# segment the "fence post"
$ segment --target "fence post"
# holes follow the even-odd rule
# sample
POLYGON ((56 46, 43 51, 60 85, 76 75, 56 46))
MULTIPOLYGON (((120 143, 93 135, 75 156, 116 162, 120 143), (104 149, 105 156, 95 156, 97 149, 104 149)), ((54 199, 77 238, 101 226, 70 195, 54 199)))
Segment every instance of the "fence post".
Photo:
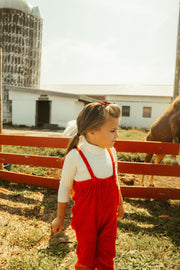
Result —
POLYGON ((173 99, 175 99, 180 93, 179 87, 180 85, 179 79, 180 77, 180 6, 179 8, 179 13, 178 26, 177 37, 176 54, 176 60, 175 69, 174 86, 173 99))
MULTIPOLYGON (((3 119, 2 114, 3 116, 3 108, 2 93, 2 48, 0 48, 0 134, 2 134, 3 124, 3 119)), ((0 170, 4 169, 3 168, 3 163, 0 163, 0 170)), ((2 152, 3 151, 2 146, 1 144, 0 146, 0 152, 2 152)))

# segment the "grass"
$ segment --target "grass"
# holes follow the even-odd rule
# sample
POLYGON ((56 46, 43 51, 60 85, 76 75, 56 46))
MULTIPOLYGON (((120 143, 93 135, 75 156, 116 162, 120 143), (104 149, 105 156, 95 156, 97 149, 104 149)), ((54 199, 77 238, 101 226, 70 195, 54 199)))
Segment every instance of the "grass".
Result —
MULTIPOLYGON (((76 260, 76 255, 75 250, 77 245, 75 235, 70 226, 71 218, 71 210, 73 203, 70 199, 68 206, 64 230, 59 234, 53 235, 51 229, 51 222, 56 215, 57 199, 57 191, 43 188, 25 185, 20 185, 0 180, 0 270, 61 270, 74 269, 73 266, 76 260)), ((129 270, 134 269, 141 270, 180 269, 179 253, 180 251, 180 205, 179 201, 174 201, 135 199, 124 198, 125 213, 124 218, 118 220, 118 229, 117 233, 115 267, 116 270, 129 270)), ((64 154, 61 149, 46 149, 14 147, 13 151, 20 153, 46 155, 55 155, 59 156, 64 154)), ((146 135, 145 131, 131 130, 120 130, 119 136, 123 139, 138 139, 142 140, 146 135)), ((32 174, 31 167, 19 168, 15 166, 12 170, 23 170, 32 174)), ((36 167, 36 173, 47 175, 48 169, 42 170, 36 167)), ((131 160, 138 157, 131 156, 131 160)), ((6 151, 12 152, 12 148, 10 149, 6 151)))
MULTIPOLYGON (((23 185, 12 184, 5 181, 0 181, 0 186, 5 191, 0 193, 0 269, 5 270, 40 270, 73 269, 73 265, 76 260, 75 247, 76 249, 76 238, 70 226, 72 201, 69 202, 65 223, 65 230, 61 233, 56 235, 52 235, 50 223, 56 215, 57 191, 23 185)), ((125 213, 124 218, 118 220, 118 229, 116 246, 117 254, 115 260, 115 270, 126 269, 130 270, 133 269, 141 270, 139 269, 179 269, 180 235, 180 231, 179 227, 180 221, 180 205, 178 201, 166 201, 138 199, 129 199, 124 199, 125 213)))
MULTIPOLYGON (((15 269, 17 270, 22 269, 61 269, 60 265, 63 259, 70 250, 70 245, 75 244, 73 239, 72 243, 67 242, 68 237, 63 233, 60 235, 52 235, 50 223, 56 214, 57 198, 57 191, 56 191, 24 185, 19 185, 0 180, 0 187, 4 189, 0 193, 0 269, 4 270, 15 269)), ((68 209, 69 214, 66 223, 66 227, 70 227, 70 216, 71 202, 68 209)))
POLYGON ((180 212, 179 207, 180 206, 178 202, 152 200, 139 200, 125 199, 126 213, 122 220, 118 222, 118 234, 122 236, 117 241, 117 256, 115 260, 116 268, 121 269, 179 269, 180 265, 179 256, 180 235, 179 224, 180 220, 179 216, 180 212), (169 217, 160 217, 165 215, 169 217))
POLYGON ((118 133, 119 137, 119 139, 124 140, 137 140, 144 141, 146 137, 147 133, 147 131, 143 130, 135 129, 137 128, 133 128, 131 129, 127 129, 129 130, 124 129, 120 129, 118 133))
MULTIPOLYGON (((3 152, 12 153, 25 154, 32 155, 49 156, 53 156, 64 157, 65 153, 65 149, 49 148, 38 147, 18 146, 12 146, 7 145, 3 146, 3 152)), ((55 169, 51 169, 42 167, 38 167, 28 166, 22 165, 12 164, 11 169, 12 172, 18 172, 36 175, 41 176, 48 176, 48 174, 53 172, 54 170, 55 169)))

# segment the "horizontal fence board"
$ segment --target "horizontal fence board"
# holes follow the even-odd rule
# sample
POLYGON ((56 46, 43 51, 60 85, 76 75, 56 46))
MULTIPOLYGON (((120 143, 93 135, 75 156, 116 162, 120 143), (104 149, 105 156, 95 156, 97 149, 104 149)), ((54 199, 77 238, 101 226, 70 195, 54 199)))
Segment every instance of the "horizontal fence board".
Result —
POLYGON ((162 188, 144 187, 133 187, 121 186, 121 190, 123 198, 124 197, 134 198, 138 198, 157 199, 161 199, 170 200, 168 199, 179 200, 180 198, 180 189, 166 188, 162 188))
POLYGON ((53 157, 43 156, 38 156, 22 154, 3 153, 0 153, 0 163, 18 164, 25 165, 42 167, 55 168, 62 168, 64 160, 64 158, 53 157))
MULTIPOLYGON (((37 147, 58 148, 67 148, 70 138, 56 137, 21 136, 17 135, 0 135, 0 145, 13 145, 37 147)), ((176 155, 180 154, 180 144, 165 143, 157 142, 124 141, 119 140, 115 142, 115 147, 118 152, 134 152, 168 154, 176 155)), ((135 174, 147 175, 170 176, 180 177, 180 166, 144 163, 128 162, 118 162, 118 170, 120 173, 135 174)), ((24 155, 8 153, 0 153, 0 163, 20 164, 33 166, 55 168, 62 168, 63 164, 63 158, 42 156, 36 156, 25 154, 24 155)), ((180 199, 180 189, 160 188, 134 187, 121 186, 122 193, 123 197, 143 198, 166 199, 180 199)), ((59 185, 59 179, 38 176, 20 173, 9 172, 1 169, 0 174, 0 179, 21 184, 25 184, 48 188, 54 189, 58 189, 59 185)))
POLYGON ((59 180, 61 179, 56 179, 54 178, 37 176, 33 175, 18 173, 11 172, 5 171, 0 170, 0 179, 3 180, 20 184, 24 184, 31 185, 39 187, 43 187, 53 189, 58 189, 59 185, 59 180))
MULTIPOLYGON (((117 140, 115 143, 115 147, 118 152, 130 152, 134 153, 138 152, 147 153, 153 153, 166 154, 179 155, 180 153, 180 144, 169 143, 159 142, 152 142, 130 141, 125 141, 117 140)), ((0 138, 0 145, 12 145, 29 146, 38 147, 59 148, 67 148, 68 144, 69 144, 70 138, 62 137, 47 137, 31 136, 9 135, 2 135, 1 133, 0 138)))
MULTIPOLYGON (((166 165, 158 164, 144 163, 128 162, 124 162, 120 161, 122 162, 118 162, 118 171, 122 173, 137 174, 155 175, 170 176, 175 176, 180 177, 180 166, 166 165)), ((45 167, 54 168, 62 168, 64 160, 63 158, 53 157, 42 156, 38 156, 18 154, 0 153, 0 162, 4 163, 17 164, 33 166, 45 167)))
MULTIPOLYGON (((137 187, 121 186, 121 190, 123 198, 124 197, 136 198, 159 199, 163 199, 167 200, 170 199, 179 200, 180 198, 180 189, 162 188, 139 187, 137 187)), ((0 179, 20 184, 26 184, 35 186, 39 187, 43 187, 57 190, 59 186, 59 179, 44 177, 37 176, 25 174, 21 174, 10 172, 8 172, 0 170, 0 179)))
POLYGON ((136 152, 143 153, 153 153, 164 154, 179 155, 180 153, 180 144, 160 142, 138 141, 125 141, 117 140, 115 143, 114 147, 115 147, 117 152, 127 152, 138 153, 136 152))
POLYGON ((133 174, 152 175, 165 176, 169 176, 180 177, 180 166, 172 165, 153 164, 149 163, 145 163, 127 162, 118 162, 118 171, 121 173, 133 174))
POLYGON ((59 137, 48 137, 30 136, 11 135, 0 135, 0 145, 12 145, 27 146, 38 147, 57 148, 67 148, 68 144, 70 140, 69 138, 59 137))

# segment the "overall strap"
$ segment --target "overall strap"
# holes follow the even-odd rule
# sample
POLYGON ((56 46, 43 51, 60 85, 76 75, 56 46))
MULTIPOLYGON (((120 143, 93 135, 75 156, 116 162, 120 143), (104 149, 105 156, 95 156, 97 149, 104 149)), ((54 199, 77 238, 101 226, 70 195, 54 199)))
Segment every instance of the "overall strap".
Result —
POLYGON ((85 164, 87 168, 87 170, 88 170, 91 177, 91 178, 95 178, 94 174, 91 168, 87 159, 83 153, 79 148, 76 148, 76 149, 79 153, 85 164))
POLYGON ((108 151, 112 161, 113 169, 113 175, 115 176, 116 175, 115 164, 114 158, 112 153, 110 149, 108 147, 107 150, 108 151))

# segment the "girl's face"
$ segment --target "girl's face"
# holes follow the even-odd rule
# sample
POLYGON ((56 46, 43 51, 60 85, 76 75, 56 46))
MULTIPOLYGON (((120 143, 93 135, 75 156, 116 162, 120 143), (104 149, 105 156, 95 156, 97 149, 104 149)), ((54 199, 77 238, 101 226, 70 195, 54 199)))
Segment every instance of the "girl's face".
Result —
POLYGON ((112 148, 118 136, 117 129, 118 131, 119 123, 120 118, 115 118, 111 116, 107 116, 106 121, 99 129, 87 132, 86 136, 85 136, 87 141, 92 144, 96 145, 103 148, 112 148))

